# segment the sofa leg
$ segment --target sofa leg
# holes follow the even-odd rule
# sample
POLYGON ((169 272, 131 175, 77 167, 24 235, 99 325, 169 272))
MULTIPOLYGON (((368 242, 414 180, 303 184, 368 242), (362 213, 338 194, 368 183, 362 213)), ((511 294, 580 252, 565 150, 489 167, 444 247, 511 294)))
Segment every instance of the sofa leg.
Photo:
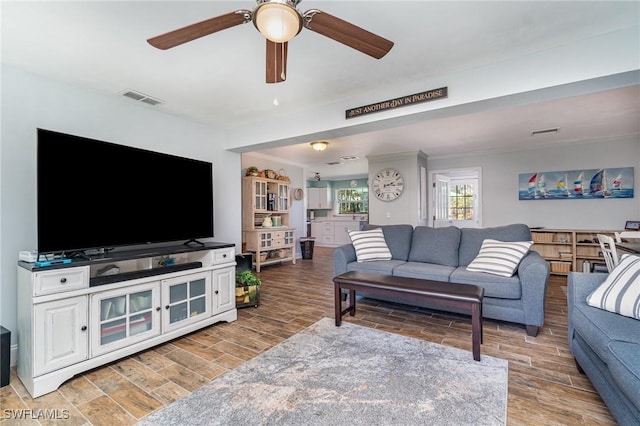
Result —
POLYGON ((584 375, 585 373, 581 366, 580 366, 578 362, 574 357, 574 361, 577 369, 579 373, 584 375))
POLYGON ((539 328, 538 326, 528 325, 526 325, 526 332, 528 336, 532 336, 533 337, 537 336, 539 328))

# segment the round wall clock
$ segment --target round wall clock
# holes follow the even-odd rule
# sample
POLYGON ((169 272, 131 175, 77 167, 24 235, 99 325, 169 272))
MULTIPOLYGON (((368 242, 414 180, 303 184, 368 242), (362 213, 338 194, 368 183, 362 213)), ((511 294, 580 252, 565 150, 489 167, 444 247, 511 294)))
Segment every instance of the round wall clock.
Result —
POLYGON ((376 198, 382 201, 392 201, 398 198, 404 190, 404 179, 401 173, 395 169, 391 168, 386 168, 379 171, 375 176, 373 180, 372 189, 376 198))
POLYGON ((350 185, 352 188, 356 188, 358 185, 358 181, 354 179, 355 180, 351 180, 350 185))

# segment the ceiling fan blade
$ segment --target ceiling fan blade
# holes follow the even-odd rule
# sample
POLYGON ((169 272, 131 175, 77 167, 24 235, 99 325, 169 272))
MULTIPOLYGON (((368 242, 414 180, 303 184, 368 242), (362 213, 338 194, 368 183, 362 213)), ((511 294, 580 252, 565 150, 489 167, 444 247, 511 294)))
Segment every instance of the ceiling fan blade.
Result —
POLYGON ((287 42, 281 43, 276 43, 266 39, 266 83, 279 83, 286 80, 287 72, 287 62, 288 44, 287 42))
POLYGON ((361 28, 348 22, 322 11, 316 9, 312 9, 305 12, 303 15, 304 26, 308 29, 323 35, 373 57, 379 59, 386 55, 395 43, 361 28))
POLYGON ((177 29, 148 39, 148 43, 159 49, 165 50, 219 31, 251 21, 252 12, 247 10, 238 10, 177 29))

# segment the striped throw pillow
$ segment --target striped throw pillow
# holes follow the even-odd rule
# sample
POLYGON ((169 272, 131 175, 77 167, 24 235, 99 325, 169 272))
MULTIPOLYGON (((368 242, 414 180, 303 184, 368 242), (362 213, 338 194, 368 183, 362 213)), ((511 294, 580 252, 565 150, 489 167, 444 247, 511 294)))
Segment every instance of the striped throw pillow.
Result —
POLYGON ((522 258, 528 253, 530 248, 533 244, 533 241, 506 242, 490 239, 485 239, 477 256, 466 268, 468 271, 483 272, 500 276, 509 277, 513 276, 522 258))
POLYGON ((587 297, 587 304, 594 307, 636 319, 640 319, 640 256, 628 254, 623 254, 619 263, 609 274, 606 280, 595 290, 587 297))
POLYGON ((383 232, 381 228, 377 228, 372 230, 362 231, 349 231, 349 235, 356 252, 357 261, 362 262, 380 260, 392 260, 392 255, 386 243, 383 232))

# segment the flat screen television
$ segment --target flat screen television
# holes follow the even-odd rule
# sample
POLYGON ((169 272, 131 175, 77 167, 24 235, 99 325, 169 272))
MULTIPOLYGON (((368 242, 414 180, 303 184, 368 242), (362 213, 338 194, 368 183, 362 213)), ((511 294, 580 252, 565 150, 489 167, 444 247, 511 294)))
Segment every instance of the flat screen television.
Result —
POLYGON ((125 246, 195 240, 214 237, 212 163, 42 129, 37 129, 37 248, 40 253, 78 252, 93 249, 108 249, 125 246))

